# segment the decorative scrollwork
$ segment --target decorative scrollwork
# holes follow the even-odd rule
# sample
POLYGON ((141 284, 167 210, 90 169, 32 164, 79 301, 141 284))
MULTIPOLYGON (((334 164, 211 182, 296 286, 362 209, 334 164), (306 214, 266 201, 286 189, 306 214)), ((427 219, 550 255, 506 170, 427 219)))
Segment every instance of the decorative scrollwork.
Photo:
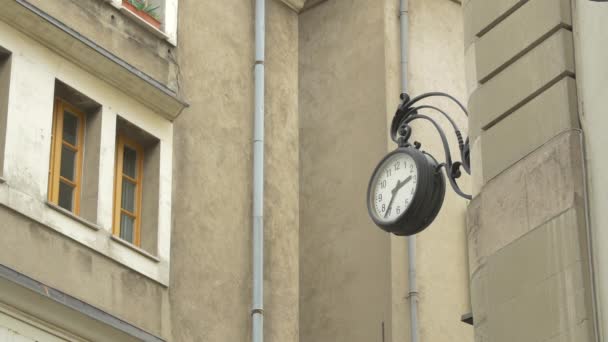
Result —
POLYGON ((472 199, 472 196, 463 192, 456 181, 462 175, 461 168, 470 175, 470 159, 469 138, 463 139, 462 133, 458 126, 448 113, 441 109, 430 105, 422 105, 416 106, 417 103, 424 99, 431 97, 446 97, 453 101, 460 107, 464 114, 468 116, 468 113, 464 105, 450 95, 442 92, 429 92, 411 99, 407 93, 401 94, 401 103, 398 107, 391 125, 391 139, 401 147, 413 146, 420 149, 420 143, 414 142, 413 144, 409 143, 412 133, 412 128, 409 124, 416 120, 423 120, 432 123, 440 136, 444 148, 445 156, 445 162, 438 165, 438 168, 443 168, 450 183, 453 189, 457 194, 466 199, 472 199), (421 113, 427 110, 434 111, 446 117, 454 130, 460 152, 460 161, 453 161, 449 144, 445 133, 439 124, 431 117, 421 113))

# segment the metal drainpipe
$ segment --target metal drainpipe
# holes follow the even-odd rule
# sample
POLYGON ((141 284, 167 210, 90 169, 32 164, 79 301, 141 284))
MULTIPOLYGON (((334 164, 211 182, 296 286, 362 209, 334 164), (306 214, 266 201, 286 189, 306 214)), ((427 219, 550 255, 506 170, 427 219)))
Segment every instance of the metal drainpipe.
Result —
MULTIPOLYGON (((407 297, 410 303, 410 342, 419 342, 418 329, 418 295, 416 281, 416 236, 414 235, 407 238, 408 252, 408 272, 409 288, 407 297)), ((401 89, 402 93, 406 93, 408 89, 408 61, 409 39, 409 0, 400 0, 400 27, 401 49, 401 89)))
POLYGON ((416 236, 411 236, 407 238, 408 248, 409 270, 409 287, 408 296, 410 303, 410 330, 411 342, 419 342, 418 329, 418 295, 416 283, 416 236))
POLYGON ((263 342, 263 295, 264 231, 263 220, 264 194, 264 105, 265 69, 264 65, 265 57, 265 0, 256 0, 255 5, 255 55, 254 78, 255 87, 254 96, 254 125, 253 148, 253 226, 253 288, 252 323, 252 342, 263 342))

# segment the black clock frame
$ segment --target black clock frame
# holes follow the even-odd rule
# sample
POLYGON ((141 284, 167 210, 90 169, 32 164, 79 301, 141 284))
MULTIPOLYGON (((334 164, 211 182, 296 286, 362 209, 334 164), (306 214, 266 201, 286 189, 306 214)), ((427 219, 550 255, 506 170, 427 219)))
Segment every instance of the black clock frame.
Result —
POLYGON ((400 236, 407 236, 415 234, 425 229, 436 217, 442 205, 445 195, 445 179, 436 160, 430 154, 420 151, 413 146, 409 146, 398 148, 386 155, 378 164, 373 173, 368 186, 367 195, 367 201, 368 213, 376 225, 382 229, 400 236), (373 189, 376 185, 377 175, 384 162, 396 154, 407 154, 412 157, 416 165, 417 171, 417 183, 412 201, 406 210, 400 215, 392 221, 385 221, 379 220, 376 216, 374 208, 375 197, 372 198, 373 189))

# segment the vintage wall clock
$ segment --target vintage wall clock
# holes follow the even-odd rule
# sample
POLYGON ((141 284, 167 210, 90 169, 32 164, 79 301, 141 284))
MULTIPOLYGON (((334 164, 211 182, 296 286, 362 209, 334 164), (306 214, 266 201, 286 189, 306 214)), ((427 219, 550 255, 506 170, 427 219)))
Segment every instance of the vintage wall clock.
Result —
POLYGON ((374 223, 384 230, 399 235, 413 235, 423 230, 433 221, 442 205, 445 194, 445 181, 442 173, 433 157, 413 147, 413 146, 398 148, 384 157, 377 166, 371 177, 367 193, 367 201, 368 211, 374 223))
POLYGON ((470 152, 468 138, 464 139, 459 127, 449 114, 439 108, 429 105, 414 105, 419 101, 431 97, 446 97, 455 103, 468 115, 465 107, 453 97, 445 93, 433 92, 420 95, 412 99, 406 94, 401 94, 401 100, 392 122, 390 132, 392 140, 397 144, 398 148, 386 155, 379 163, 373 172, 368 186, 367 197, 368 212, 374 223, 384 231, 407 236, 419 233, 431 224, 438 214, 443 204, 446 188, 446 175, 453 190, 461 197, 470 200, 471 196, 463 192, 456 181, 462 174, 461 169, 470 175, 470 152), (421 144, 416 141, 412 144, 408 142, 412 134, 410 123, 415 120, 422 120, 432 124, 441 138, 446 162, 440 163, 430 154, 421 150, 421 144), (447 137, 437 121, 427 115, 421 114, 421 110, 432 111, 442 114, 453 127, 461 157, 460 161, 453 161, 447 137))

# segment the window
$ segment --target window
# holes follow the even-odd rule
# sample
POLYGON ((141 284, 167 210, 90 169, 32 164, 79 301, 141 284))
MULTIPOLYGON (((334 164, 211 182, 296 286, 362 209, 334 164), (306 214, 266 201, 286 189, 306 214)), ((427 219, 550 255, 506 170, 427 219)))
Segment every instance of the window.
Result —
POLYGON ((8 109, 8 101, 10 80, 11 68, 11 53, 0 46, 0 177, 3 173, 4 156, 5 142, 6 128, 8 109))
POLYGON ((159 13, 163 4, 160 0, 122 0, 122 6, 126 8, 133 13, 150 25, 151 25, 157 29, 161 29, 161 13, 159 13))
POLYGON ((101 144, 100 140, 101 130, 101 105, 73 88, 56 79, 54 95, 55 95, 51 135, 51 148, 49 169, 48 198, 49 203, 68 211, 92 223, 97 223, 97 201, 99 186, 99 160, 101 144))
POLYGON ((176 45, 177 39, 178 0, 110 0, 111 3, 129 17, 133 18, 137 23, 149 30, 160 38, 165 39, 171 44, 176 45))
POLYGON ((160 139, 123 118, 119 116, 116 119, 116 147, 114 189, 114 198, 113 235, 136 246, 152 255, 158 255, 160 181, 161 177, 161 166, 160 139))
POLYGON ((55 98, 52 134, 50 171, 49 172, 49 201, 54 204, 77 215, 80 211, 81 178, 82 172, 82 164, 84 144, 84 129, 86 117, 83 113, 76 108, 60 98, 55 98))
POLYGON ((108 0, 112 5, 117 8, 127 16, 133 19, 137 23, 150 31, 159 38, 167 40, 171 45, 177 45, 177 8, 178 0, 108 0))
POLYGON ((120 134, 117 139, 116 160, 115 190, 114 211, 114 226, 113 233, 122 239, 138 246, 141 244, 141 210, 143 179, 143 163, 144 153, 141 145, 120 134))

